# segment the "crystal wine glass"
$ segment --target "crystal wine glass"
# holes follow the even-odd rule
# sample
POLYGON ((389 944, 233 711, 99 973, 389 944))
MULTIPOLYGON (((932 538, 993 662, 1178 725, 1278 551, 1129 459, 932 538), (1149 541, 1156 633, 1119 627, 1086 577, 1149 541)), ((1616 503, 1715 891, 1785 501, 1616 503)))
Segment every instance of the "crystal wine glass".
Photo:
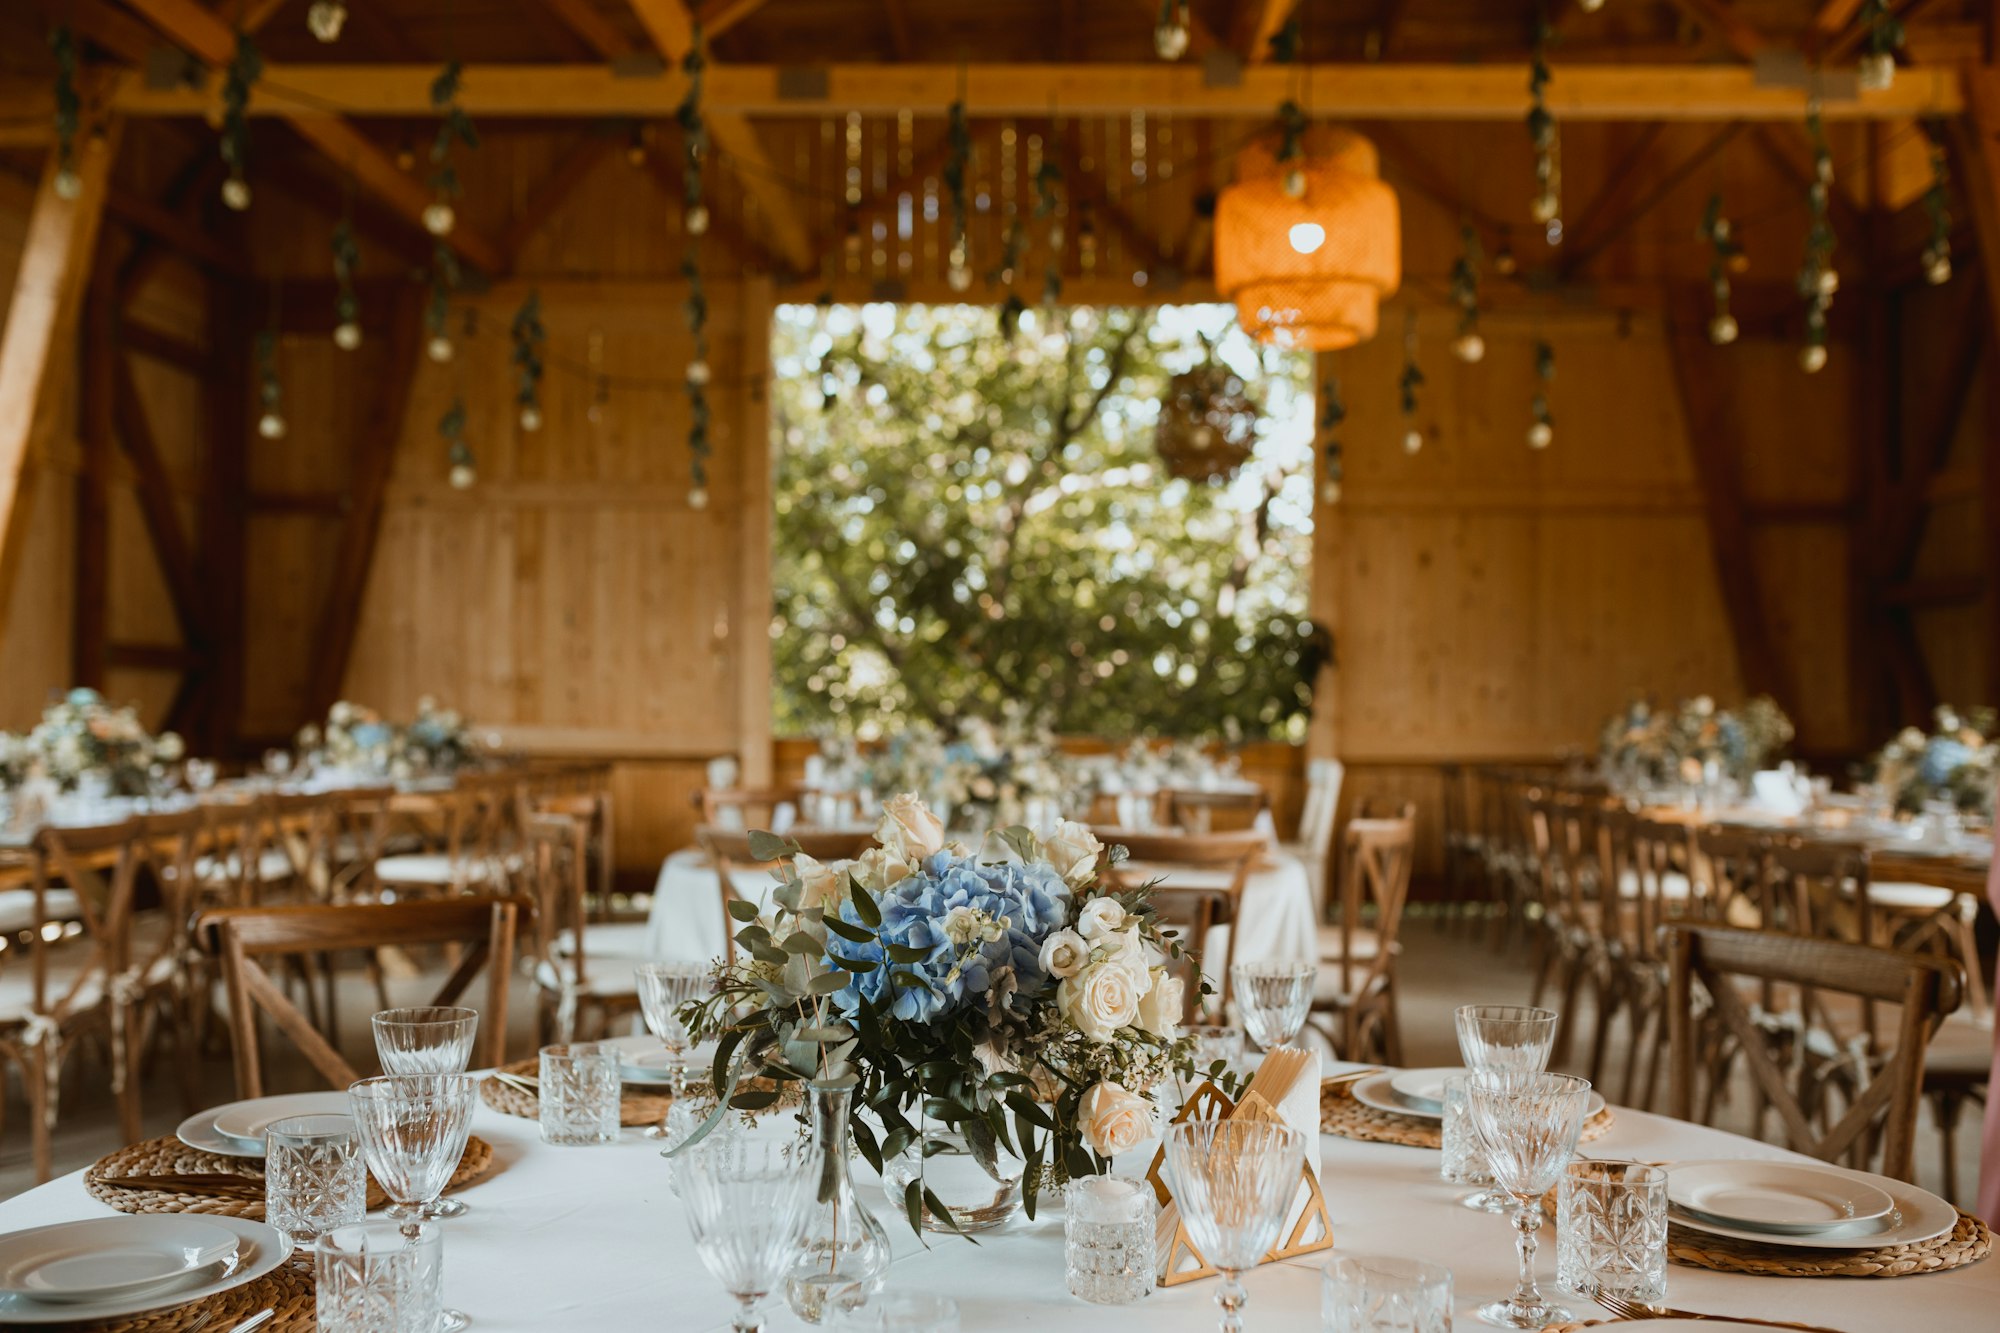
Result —
MULTIPOLYGON (((420 1236, 420 1222, 428 1218, 465 1151, 479 1079, 465 1074, 386 1075, 349 1085, 349 1098, 364 1156, 370 1171, 394 1203, 388 1214, 402 1223, 404 1235, 414 1243, 420 1236)), ((453 1333, 468 1326, 464 1313, 446 1309, 439 1327, 445 1333, 453 1333)))
POLYGON ((1246 1029, 1259 1048, 1266 1051, 1293 1041, 1302 1027, 1313 996, 1317 967, 1311 962, 1260 962, 1235 964, 1231 969, 1232 988, 1246 1029))
MULTIPOLYGON (((1454 1011, 1462 1062, 1474 1074, 1482 1072, 1537 1072, 1546 1068, 1559 1019, 1555 1010, 1533 1007, 1502 1005, 1465 1005, 1454 1011)), ((1475 1210, 1510 1214, 1516 1206, 1512 1197, 1497 1184, 1461 1197, 1461 1205, 1475 1210)))
POLYGON ((1537 1329, 1571 1320, 1572 1312, 1542 1296, 1535 1281, 1536 1234, 1543 1220, 1541 1199, 1557 1182, 1576 1150, 1590 1089, 1589 1081, 1573 1076, 1532 1071, 1475 1073, 1467 1090, 1471 1124, 1485 1147, 1495 1180, 1516 1202, 1513 1220, 1517 1234, 1518 1280, 1513 1295, 1481 1306, 1477 1312, 1482 1321, 1499 1327, 1537 1329))
MULTIPOLYGON (((477 1029, 478 1011, 465 1007, 423 1006, 389 1009, 373 1014, 371 1021, 377 1052, 385 1075, 462 1074, 467 1069, 477 1029)), ((430 1214, 438 1219, 463 1216, 469 1207, 459 1199, 440 1198, 430 1214)))
POLYGON ((685 1104, 687 1055, 692 1045, 691 1035, 678 1014, 682 1006, 708 992, 712 974, 707 963, 651 962, 635 966, 635 980, 646 1025, 666 1049, 673 1098, 666 1119, 646 1131, 647 1138, 674 1138, 674 1111, 681 1111, 685 1104))
POLYGON ((1255 1265, 1277 1240, 1285 1215, 1300 1186, 1306 1140, 1302 1133, 1275 1121, 1234 1120, 1190 1120, 1171 1126, 1166 1139, 1166 1172, 1183 1220, 1202 1255, 1223 1274, 1215 1299, 1221 1310, 1219 1333, 1242 1333, 1241 1310, 1247 1298, 1241 1279, 1242 1272, 1255 1265))
POLYGON ((697 1253, 710 1274, 741 1304, 732 1324, 737 1333, 756 1333, 764 1327, 755 1307, 783 1278, 795 1256, 817 1178, 809 1154, 794 1152, 792 1145, 737 1139, 699 1144, 680 1157, 678 1179, 697 1253))

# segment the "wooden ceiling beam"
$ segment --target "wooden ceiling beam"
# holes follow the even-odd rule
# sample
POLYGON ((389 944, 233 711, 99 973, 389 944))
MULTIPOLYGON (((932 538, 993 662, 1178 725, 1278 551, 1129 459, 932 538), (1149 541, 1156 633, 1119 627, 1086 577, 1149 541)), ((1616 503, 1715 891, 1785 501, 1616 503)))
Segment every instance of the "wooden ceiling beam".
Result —
POLYGON ((767 0, 705 0, 698 9, 697 16, 704 37, 711 40, 718 37, 762 8, 767 0))
POLYGON ((890 41, 891 51, 898 61, 909 60, 913 49, 908 14, 903 0, 882 0, 883 14, 890 41))
POLYGON ((565 26, 590 49, 607 60, 613 60, 630 53, 635 48, 624 33, 608 20, 590 0, 539 0, 544 8, 565 26))
POLYGON ((123 60, 136 66, 143 65, 152 50, 162 45, 155 33, 141 21, 104 0, 35 0, 36 5, 56 24, 67 25, 73 32, 123 60))
MULTIPOLYGON (((816 251, 789 182, 780 177, 748 115, 718 103, 706 95, 723 69, 715 68, 706 76, 702 111, 712 145, 729 164, 747 196, 756 204, 772 241, 772 248, 795 273, 811 273, 815 267, 816 251)), ((632 6, 662 57, 672 66, 688 51, 695 38, 695 21, 683 0, 631 0, 632 6)), ((652 82, 683 87, 679 76, 652 82)))
POLYGON ((614 152, 614 141, 594 130, 587 130, 569 148, 557 163, 536 186, 500 240, 506 255, 506 272, 513 272, 518 266, 522 249, 544 226, 587 176, 614 152))
POLYGON ((1812 20, 1811 29, 1823 39, 1830 38, 1844 29, 1858 11, 1864 0, 1823 0, 1812 20))
MULTIPOLYGON (((1295 96, 1321 119, 1514 121, 1529 110, 1526 64, 1323 64, 1307 68, 1266 65, 1245 69, 1239 83, 1212 87, 1196 64, 1146 64, 837 64, 812 72, 825 83, 802 94, 794 71, 771 65, 714 65, 706 75, 703 104, 708 115, 819 118, 835 112, 940 116, 962 95, 972 116, 1046 115, 1052 105, 1071 115, 1159 112, 1182 116, 1266 117, 1277 103, 1295 96)), ((1759 85, 1754 69, 1741 65, 1575 65, 1566 65, 1547 91, 1551 111, 1568 121, 1799 121, 1805 113, 1807 90, 1759 85)), ((676 110, 686 84, 676 69, 655 78, 627 78, 601 65, 474 65, 467 66, 461 104, 474 115, 489 117, 668 117, 676 110)), ((434 116, 428 95, 436 68, 420 64, 274 65, 253 91, 249 113, 312 120, 336 105, 348 116, 434 116)), ((1904 70, 1890 88, 1822 103, 1827 120, 1955 116, 1965 107, 1960 71, 1941 67, 1904 70)), ((135 72, 115 81, 114 107, 137 116, 202 116, 212 107, 211 95, 188 89, 149 89, 135 72)), ((686 48, 662 13, 686 14, 678 0, 633 0, 658 21, 657 40, 675 62, 686 48)), ((0 107, 0 119, 25 119, 43 112, 40 102, 0 107)), ((186 4, 189 0, 133 0, 146 5, 186 4)))
POLYGON ((1771 45, 1763 35, 1723 0, 1672 0, 1673 5, 1702 28, 1720 38, 1739 59, 1748 62, 1755 62, 1771 45))
POLYGON ((1251 65, 1265 63, 1270 57, 1270 42, 1290 19, 1300 0, 1239 0, 1232 32, 1232 44, 1245 63, 1251 65))
POLYGON ((1739 123, 1732 123, 1723 127, 1666 174, 1645 182, 1635 175, 1630 179, 1634 188, 1643 183, 1650 183, 1650 188, 1610 221, 1589 230, 1563 257, 1561 267, 1565 275, 1576 275, 1588 263, 1725 148, 1744 127, 1739 123))
MULTIPOLYGON (((314 107, 293 107, 282 112, 298 132, 373 195, 377 196, 403 217, 419 225, 424 210, 433 200, 424 184, 397 166, 393 157, 357 130, 349 121, 325 113, 326 101, 314 107)), ((128 0, 129 4, 163 34, 207 64, 220 69, 234 59, 235 33, 215 14, 193 0, 128 0)), ((505 260, 499 246, 462 219, 444 241, 468 262, 490 273, 505 260)), ((272 81, 275 72, 266 69, 265 82, 272 81)), ((210 94, 198 93, 205 102, 210 94)))

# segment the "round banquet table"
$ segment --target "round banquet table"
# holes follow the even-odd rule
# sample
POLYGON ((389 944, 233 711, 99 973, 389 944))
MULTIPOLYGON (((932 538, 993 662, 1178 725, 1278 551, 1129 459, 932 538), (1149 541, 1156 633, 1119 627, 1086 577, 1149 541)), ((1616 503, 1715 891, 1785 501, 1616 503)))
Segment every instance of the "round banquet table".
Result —
MULTIPOLYGON (((490 1333, 588 1329, 601 1333, 727 1330, 733 1305, 700 1264, 656 1146, 629 1128, 615 1146, 564 1149, 541 1144, 535 1122, 500 1114, 480 1104, 473 1130, 495 1146, 497 1172, 461 1194, 471 1211, 444 1224, 445 1298, 490 1333)), ((1297 1333, 1318 1327, 1319 1266, 1338 1253, 1384 1253, 1432 1259, 1453 1269, 1460 1329, 1479 1328, 1472 1306, 1512 1287, 1512 1231, 1504 1218, 1470 1212, 1454 1202, 1461 1190, 1438 1179, 1438 1152, 1323 1136, 1324 1188, 1334 1228, 1335 1250, 1257 1269, 1247 1277, 1251 1333, 1297 1333)), ((926 1248, 887 1207, 873 1173, 856 1159, 857 1190, 882 1219, 897 1255, 887 1280, 894 1287, 947 1294, 959 1302, 965 1333, 1031 1329, 1041 1333, 1202 1333, 1216 1328, 1212 1280, 1159 1290, 1131 1307, 1094 1307, 1066 1294, 1061 1213, 1052 1207, 1031 1222, 1019 1217, 974 1245, 950 1236, 929 1236, 926 1248)), ((2000 1308, 2000 1258, 1948 1272, 1892 1279, 1764 1278, 1670 1266, 1669 1301, 1694 1310, 1818 1323, 1851 1333, 1921 1328, 1928 1333, 1991 1331, 2000 1308)), ((1620 1110, 1613 1130, 1590 1146, 1592 1156, 1653 1160, 1792 1156, 1774 1146, 1648 1114, 1620 1110)), ((81 1170, 0 1203, 0 1230, 103 1216, 109 1210, 86 1195, 81 1170)), ((806 1328, 775 1297, 768 1307, 772 1333, 806 1328)), ((1544 1225, 1539 1270, 1553 1281, 1553 1222, 1544 1225)), ((1151 1148, 1119 1159, 1119 1170, 1139 1174, 1150 1160, 1151 1148)), ((781 1115, 771 1132, 789 1132, 793 1121, 781 1115)))

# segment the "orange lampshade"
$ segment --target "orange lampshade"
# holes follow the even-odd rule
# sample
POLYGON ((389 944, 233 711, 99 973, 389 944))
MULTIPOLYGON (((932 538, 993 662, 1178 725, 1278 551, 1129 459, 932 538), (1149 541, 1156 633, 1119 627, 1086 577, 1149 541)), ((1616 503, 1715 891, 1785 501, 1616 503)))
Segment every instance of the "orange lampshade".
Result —
POLYGON ((1214 229, 1215 276, 1218 289, 1236 304, 1241 325, 1259 340, 1292 347, 1331 350, 1354 345, 1376 333, 1380 299, 1395 292, 1400 282, 1400 219, 1397 196, 1381 179, 1373 143, 1351 131, 1325 126, 1310 128, 1303 137, 1304 157, 1280 163, 1276 134, 1250 143, 1238 155, 1235 181, 1217 199, 1214 229), (1297 198, 1285 188, 1287 176, 1296 173, 1304 188, 1297 198))

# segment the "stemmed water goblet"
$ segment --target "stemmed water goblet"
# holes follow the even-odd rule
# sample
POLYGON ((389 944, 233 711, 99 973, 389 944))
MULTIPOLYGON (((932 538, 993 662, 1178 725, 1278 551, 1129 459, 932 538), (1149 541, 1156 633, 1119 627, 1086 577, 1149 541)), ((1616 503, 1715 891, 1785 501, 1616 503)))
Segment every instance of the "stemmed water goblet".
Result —
POLYGON ((1274 1120, 1189 1120, 1170 1126, 1165 1142, 1166 1174, 1183 1221, 1203 1257, 1221 1272, 1222 1281, 1214 1299, 1221 1310, 1219 1333, 1242 1333, 1242 1311, 1247 1297, 1240 1274, 1257 1264, 1276 1241, 1301 1182, 1306 1144, 1304 1134, 1274 1120))
MULTIPOLYGON (((463 1074, 467 1069, 477 1029, 478 1013, 471 1008, 447 1006, 423 1006, 386 1009, 370 1017, 378 1057, 385 1075, 463 1074)), ((458 1199, 442 1198, 436 1202, 430 1217, 453 1218, 464 1215, 468 1206, 458 1199)))
POLYGON ((737 1139, 699 1143, 679 1158, 678 1182, 697 1252, 707 1270, 741 1305, 732 1323, 736 1333, 756 1333, 764 1327, 755 1307, 784 1278, 798 1250, 800 1233, 815 1195, 817 1175, 810 1158, 790 1145, 737 1139))
POLYGON ((689 1114, 685 1107, 688 1056, 693 1040, 679 1013, 682 1006, 706 993, 712 984, 710 967, 704 963, 650 962, 635 966, 635 978, 644 1019, 650 1031, 661 1041, 666 1050, 672 1097, 668 1113, 661 1123, 646 1129, 646 1137, 674 1139, 680 1126, 688 1126, 689 1114))
MULTIPOLYGON (((1486 1072, 1538 1072, 1545 1069, 1552 1049, 1558 1021, 1557 1011, 1539 1007, 1502 1005, 1465 1005, 1455 1009, 1455 1022, 1463 1065, 1475 1075, 1486 1072)), ((1497 1185, 1464 1196, 1459 1202, 1470 1209, 1505 1214, 1514 1210, 1514 1199, 1497 1185)))
MULTIPOLYGON (((387 1214, 402 1223, 403 1234, 414 1244, 421 1238, 421 1223, 436 1214, 432 1211, 465 1151, 479 1080, 466 1074, 385 1075, 349 1085, 349 1100, 367 1167, 393 1202, 387 1214)), ((464 1329, 469 1321, 462 1312, 445 1310, 439 1326, 443 1333, 464 1329)))
POLYGON ((1542 1197, 1555 1185, 1576 1152, 1591 1084, 1575 1076, 1530 1071, 1476 1073, 1466 1091, 1471 1122, 1487 1153, 1489 1166, 1499 1186, 1513 1197, 1519 1273, 1513 1295, 1481 1306, 1477 1312, 1482 1321, 1499 1327, 1537 1329, 1572 1319, 1571 1312, 1541 1295, 1533 1273, 1538 1231, 1543 1220, 1542 1197))
POLYGON ((1262 1051, 1267 1051, 1291 1042, 1302 1028, 1313 996, 1317 966, 1308 962, 1257 962, 1235 964, 1231 969, 1231 984, 1246 1030, 1262 1051))

